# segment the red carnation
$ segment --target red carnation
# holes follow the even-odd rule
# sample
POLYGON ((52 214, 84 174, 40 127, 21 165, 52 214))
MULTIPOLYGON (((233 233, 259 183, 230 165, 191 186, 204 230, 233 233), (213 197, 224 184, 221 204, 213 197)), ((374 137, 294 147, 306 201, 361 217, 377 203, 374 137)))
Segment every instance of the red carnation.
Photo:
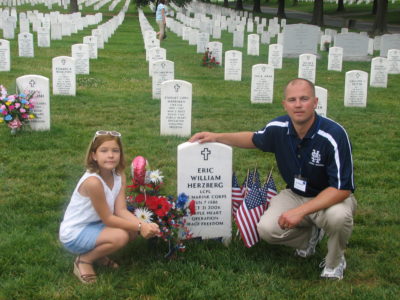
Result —
POLYGON ((169 211, 172 207, 172 205, 166 200, 168 199, 164 197, 160 197, 159 199, 158 197, 157 208, 153 211, 160 217, 164 217, 169 211))
POLYGON ((145 199, 145 198, 144 194, 140 194, 136 196, 135 201, 137 203, 142 203, 145 199))

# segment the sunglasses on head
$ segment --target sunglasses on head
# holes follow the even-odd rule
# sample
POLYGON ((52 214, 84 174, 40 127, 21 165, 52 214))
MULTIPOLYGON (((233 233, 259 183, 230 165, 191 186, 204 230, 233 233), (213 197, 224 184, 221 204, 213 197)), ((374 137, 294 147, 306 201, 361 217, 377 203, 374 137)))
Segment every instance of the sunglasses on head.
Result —
POLYGON ((101 131, 96 131, 95 135, 93 139, 93 142, 96 138, 97 137, 103 135, 109 135, 117 137, 121 137, 121 133, 120 133, 116 131, 109 131, 99 130, 101 131))

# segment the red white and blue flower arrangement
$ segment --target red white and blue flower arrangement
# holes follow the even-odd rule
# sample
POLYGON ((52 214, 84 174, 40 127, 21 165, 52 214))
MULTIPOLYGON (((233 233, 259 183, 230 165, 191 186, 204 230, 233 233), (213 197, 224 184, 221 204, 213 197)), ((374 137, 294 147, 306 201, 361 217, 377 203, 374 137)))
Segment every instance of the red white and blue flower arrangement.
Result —
POLYGON ((188 196, 182 193, 178 197, 168 196, 164 196, 160 194, 160 189, 163 184, 163 179, 162 172, 158 170, 149 170, 148 161, 143 156, 137 156, 132 160, 131 168, 132 184, 128 186, 127 199, 128 209, 143 222, 154 222, 158 224, 160 228, 160 233, 159 237, 169 243, 169 252, 164 256, 169 258, 177 251, 185 252, 184 240, 190 239, 192 235, 186 224, 185 216, 191 215, 195 214, 195 200, 188 202, 188 196))
POLYGON ((4 123, 10 128, 12 133, 15 134, 17 130, 28 123, 28 121, 35 118, 35 114, 33 113, 34 103, 34 93, 27 95, 23 93, 17 94, 8 95, 6 88, 2 85, 0 85, 0 123, 4 123))

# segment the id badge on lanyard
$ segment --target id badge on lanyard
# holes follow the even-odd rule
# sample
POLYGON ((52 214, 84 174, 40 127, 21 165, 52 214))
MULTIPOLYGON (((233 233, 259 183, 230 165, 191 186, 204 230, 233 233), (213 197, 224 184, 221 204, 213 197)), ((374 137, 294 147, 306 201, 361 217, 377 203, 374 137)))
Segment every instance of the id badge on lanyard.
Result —
POLYGON ((294 178, 294 188, 300 191, 305 192, 306 192, 307 182, 306 178, 304 178, 300 175, 296 175, 294 178))

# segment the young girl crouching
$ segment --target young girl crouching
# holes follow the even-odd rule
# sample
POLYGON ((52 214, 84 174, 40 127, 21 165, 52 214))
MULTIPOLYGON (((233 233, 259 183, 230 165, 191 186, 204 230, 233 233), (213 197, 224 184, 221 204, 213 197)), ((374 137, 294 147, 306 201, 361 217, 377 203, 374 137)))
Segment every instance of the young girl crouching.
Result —
POLYGON ((125 192, 126 178, 123 172, 125 167, 123 151, 121 141, 121 134, 115 131, 97 131, 88 148, 85 162, 87 170, 77 184, 65 213, 59 232, 60 240, 67 250, 78 255, 74 262, 74 273, 82 283, 92 283, 96 281, 96 275, 93 268, 93 262, 113 268, 119 268, 118 264, 111 260, 107 255, 115 252, 137 237, 138 233, 145 238, 155 237, 159 232, 159 226, 154 223, 142 223, 132 213, 127 210, 125 192))

